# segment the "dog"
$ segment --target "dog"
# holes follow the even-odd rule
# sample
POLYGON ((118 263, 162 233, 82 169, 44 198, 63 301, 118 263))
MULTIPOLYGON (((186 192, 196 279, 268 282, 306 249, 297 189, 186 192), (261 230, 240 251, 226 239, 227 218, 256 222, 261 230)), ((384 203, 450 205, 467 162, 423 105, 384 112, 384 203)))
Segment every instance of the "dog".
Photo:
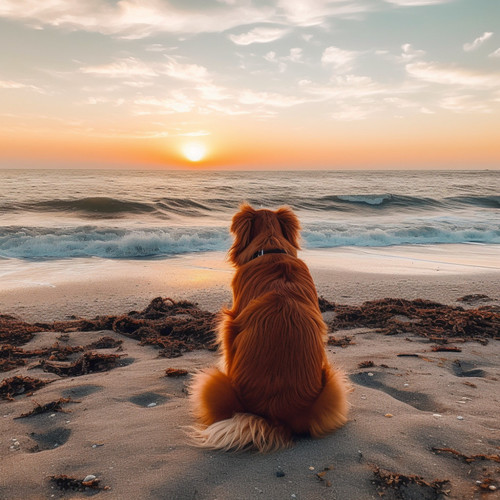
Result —
POLYGON ((244 203, 232 221, 231 230, 235 238, 227 256, 236 269, 232 282, 233 300, 231 309, 223 309, 218 334, 218 341, 222 356, 222 366, 200 372, 194 377, 190 392, 193 412, 199 423, 192 433, 195 444, 206 448, 228 450, 254 449, 263 453, 291 446, 295 436, 302 435, 321 437, 341 427, 347 421, 349 388, 344 372, 332 367, 327 360, 324 345, 327 330, 319 308, 317 292, 306 264, 298 258, 300 224, 294 212, 286 206, 274 211, 264 209, 256 210, 244 203))

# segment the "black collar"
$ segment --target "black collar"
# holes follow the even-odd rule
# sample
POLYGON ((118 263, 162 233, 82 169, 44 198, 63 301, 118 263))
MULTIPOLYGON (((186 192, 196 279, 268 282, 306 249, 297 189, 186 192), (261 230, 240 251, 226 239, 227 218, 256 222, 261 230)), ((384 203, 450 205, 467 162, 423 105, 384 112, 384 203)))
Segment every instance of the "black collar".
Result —
POLYGON ((286 254, 287 252, 283 249, 268 249, 266 250, 262 249, 258 251, 251 257, 250 261, 258 257, 262 256, 266 254, 286 254))

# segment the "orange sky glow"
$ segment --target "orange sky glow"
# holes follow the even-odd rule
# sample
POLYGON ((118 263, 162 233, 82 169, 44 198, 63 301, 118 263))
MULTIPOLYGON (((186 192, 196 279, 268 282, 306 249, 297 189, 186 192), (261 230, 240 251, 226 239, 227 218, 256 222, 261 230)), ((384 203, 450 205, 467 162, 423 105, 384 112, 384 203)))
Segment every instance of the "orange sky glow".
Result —
POLYGON ((55 0, 47 10, 36 0, 5 0, 0 8, 0 43, 11 48, 0 55, 0 168, 144 168, 235 169, 452 168, 500 168, 500 32, 495 22, 500 16, 500 2, 452 0, 293 1, 241 2, 218 1, 200 5, 198 10, 180 7, 178 2, 142 0, 123 7, 124 1, 112 6, 101 0, 92 3, 102 7, 91 12, 81 3, 75 12, 70 1, 55 0), (195 161, 192 152, 185 152, 188 142, 206 149, 195 161), (140 22, 131 14, 135 4, 140 11, 140 22))

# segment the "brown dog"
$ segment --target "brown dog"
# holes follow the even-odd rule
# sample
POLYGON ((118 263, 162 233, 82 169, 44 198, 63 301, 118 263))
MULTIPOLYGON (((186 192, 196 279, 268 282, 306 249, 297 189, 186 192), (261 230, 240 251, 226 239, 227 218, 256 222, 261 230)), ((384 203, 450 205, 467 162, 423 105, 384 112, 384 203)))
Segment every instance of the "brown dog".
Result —
POLYGON ((196 417, 202 425, 195 431, 194 436, 200 446, 227 450, 232 449, 255 448, 263 452, 291 445, 293 435, 304 434, 318 437, 337 429, 346 422, 348 387, 343 373, 332 368, 327 361, 324 346, 326 327, 319 310, 317 293, 311 276, 305 263, 297 258, 300 224, 290 208, 281 208, 276 211, 254 209, 245 204, 232 220, 231 232, 236 236, 228 255, 237 270, 232 282, 233 296, 233 307, 223 311, 224 317, 219 329, 219 341, 223 356, 223 367, 202 372, 195 377, 191 390, 191 396, 196 417))

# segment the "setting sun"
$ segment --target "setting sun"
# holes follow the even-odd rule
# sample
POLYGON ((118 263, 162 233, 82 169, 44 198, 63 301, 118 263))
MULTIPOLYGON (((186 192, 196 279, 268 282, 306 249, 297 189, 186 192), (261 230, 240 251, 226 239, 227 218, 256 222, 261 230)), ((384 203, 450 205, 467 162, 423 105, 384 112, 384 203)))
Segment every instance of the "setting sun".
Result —
POLYGON ((189 161, 194 162, 198 162, 204 159, 206 155, 207 151, 205 145, 201 143, 195 143, 191 142, 193 143, 188 143, 183 146, 182 149, 183 154, 189 161))

